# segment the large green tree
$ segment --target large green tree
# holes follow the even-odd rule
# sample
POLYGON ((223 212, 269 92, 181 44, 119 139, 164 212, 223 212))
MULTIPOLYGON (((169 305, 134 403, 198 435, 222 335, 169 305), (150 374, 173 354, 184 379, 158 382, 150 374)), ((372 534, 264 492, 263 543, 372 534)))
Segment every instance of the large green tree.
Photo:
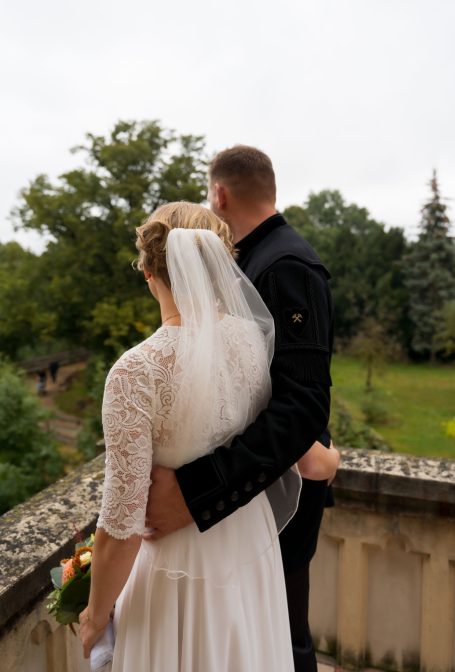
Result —
POLYGON ((135 255, 134 247, 135 229, 159 204, 179 199, 199 202, 205 198, 206 168, 204 142, 201 137, 176 135, 156 122, 131 122, 119 121, 107 137, 87 134, 85 144, 74 149, 85 157, 85 165, 64 174, 55 182, 41 174, 21 193, 21 201, 14 213, 17 226, 51 235, 51 241, 39 260, 39 311, 45 315, 54 336, 75 344, 81 343, 93 349, 116 351, 137 341, 158 322, 158 312, 145 291, 143 279, 130 268, 135 255))
POLYGON ((44 308, 42 300, 42 288, 39 258, 30 252, 26 251, 16 242, 10 242, 5 244, 0 244, 0 351, 14 359, 22 348, 32 348, 40 342, 49 342, 54 332, 56 316, 44 308))
POLYGON ((454 240, 450 235, 450 221, 447 214, 447 207, 440 195, 436 172, 435 170, 430 183, 431 199, 423 206, 419 237, 406 259, 406 282, 409 292, 409 314, 413 329, 411 346, 414 352, 422 356, 434 357, 441 348, 440 331, 441 322, 444 318, 444 306, 455 299, 455 247, 454 240))

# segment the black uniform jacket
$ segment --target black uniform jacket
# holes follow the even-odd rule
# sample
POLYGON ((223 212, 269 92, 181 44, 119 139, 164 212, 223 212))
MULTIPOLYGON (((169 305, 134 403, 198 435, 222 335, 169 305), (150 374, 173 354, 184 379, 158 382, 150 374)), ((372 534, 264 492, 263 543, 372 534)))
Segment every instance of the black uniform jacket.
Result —
MULTIPOLYGON (((176 475, 187 505, 199 529, 204 531, 245 504, 280 476, 306 452, 317 439, 328 445, 330 439, 327 430, 330 406, 330 361, 333 339, 333 316, 331 296, 328 284, 329 274, 310 245, 300 237, 281 215, 277 214, 266 220, 236 246, 239 251, 238 264, 253 283, 272 314, 275 324, 275 351, 271 368, 272 396, 268 405, 242 435, 236 436, 230 447, 217 447, 213 452, 177 469, 176 475)), ((309 559, 314 551, 326 493, 326 483, 304 481, 299 511, 280 537, 285 567, 289 571, 309 559)))

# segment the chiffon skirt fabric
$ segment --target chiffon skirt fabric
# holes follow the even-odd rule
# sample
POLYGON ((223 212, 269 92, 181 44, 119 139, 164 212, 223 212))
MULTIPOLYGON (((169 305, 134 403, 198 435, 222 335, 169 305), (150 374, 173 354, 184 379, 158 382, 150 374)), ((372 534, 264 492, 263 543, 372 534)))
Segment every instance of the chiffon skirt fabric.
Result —
POLYGON ((201 535, 194 524, 158 542, 143 542, 126 585, 116 604, 114 623, 116 635, 112 672, 293 672, 294 668, 283 570, 279 543, 274 520, 266 495, 262 493, 250 503, 201 535), (187 558, 187 566, 180 566, 179 575, 175 573, 176 566, 165 568, 165 562, 175 562, 175 558, 187 558))

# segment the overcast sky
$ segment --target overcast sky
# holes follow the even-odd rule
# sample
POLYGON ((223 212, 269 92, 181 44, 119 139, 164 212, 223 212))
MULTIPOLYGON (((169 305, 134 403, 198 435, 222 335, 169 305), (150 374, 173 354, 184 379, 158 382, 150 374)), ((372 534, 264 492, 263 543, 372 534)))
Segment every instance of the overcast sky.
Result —
POLYGON ((411 237, 419 221, 419 209, 428 194, 427 183, 433 168, 437 168, 443 196, 455 198, 455 1, 447 0, 232 0, 222 3, 211 0, 128 0, 81 0, 70 5, 59 0, 20 1, 2 2, 0 13, 1 169, 0 192, 0 242, 14 238, 37 251, 43 248, 36 235, 14 232, 7 218, 20 190, 40 172, 55 177, 83 160, 68 153, 69 148, 82 142, 85 132, 106 133, 118 119, 156 119, 179 132, 205 135, 210 152, 241 142, 256 145, 271 155, 278 176, 278 208, 304 201, 311 190, 339 189, 346 199, 368 208, 374 217, 389 226, 402 226, 411 237))

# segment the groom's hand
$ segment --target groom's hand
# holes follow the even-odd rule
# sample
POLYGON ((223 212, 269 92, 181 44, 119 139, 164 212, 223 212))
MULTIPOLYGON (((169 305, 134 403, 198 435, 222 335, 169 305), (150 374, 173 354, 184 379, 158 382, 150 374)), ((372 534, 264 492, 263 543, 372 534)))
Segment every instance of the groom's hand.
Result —
POLYGON ((146 525, 147 529, 143 536, 144 539, 157 540, 192 523, 193 519, 182 495, 174 470, 157 466, 152 469, 151 477, 152 483, 150 487, 146 512, 146 525))

